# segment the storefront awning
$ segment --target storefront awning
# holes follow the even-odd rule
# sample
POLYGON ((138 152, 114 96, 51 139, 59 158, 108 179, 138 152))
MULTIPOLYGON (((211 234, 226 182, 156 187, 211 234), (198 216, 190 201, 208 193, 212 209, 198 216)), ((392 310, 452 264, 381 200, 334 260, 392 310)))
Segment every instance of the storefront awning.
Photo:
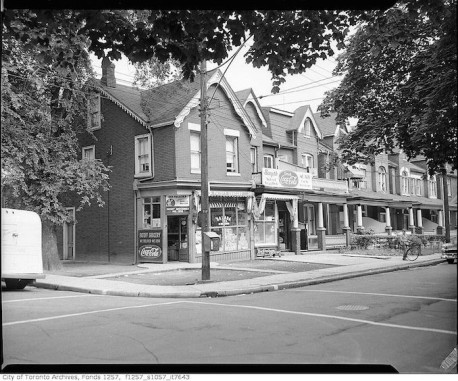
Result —
MULTIPOLYGON (((210 197, 245 197, 243 198, 249 197, 253 197, 255 193, 248 191, 220 191, 212 190, 208 193, 210 197)), ((195 193, 196 195, 201 196, 201 191, 196 189, 195 193)))
POLYGON ((296 195, 289 195, 279 194, 263 193, 261 196, 262 198, 272 200, 297 200, 300 198, 296 195))

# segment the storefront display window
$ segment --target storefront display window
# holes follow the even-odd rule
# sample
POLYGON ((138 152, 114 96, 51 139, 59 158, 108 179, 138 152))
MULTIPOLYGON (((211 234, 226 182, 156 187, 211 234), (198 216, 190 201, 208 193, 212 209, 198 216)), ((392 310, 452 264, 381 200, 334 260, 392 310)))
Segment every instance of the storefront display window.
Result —
POLYGON ((160 196, 151 197, 143 198, 143 229, 156 228, 161 226, 161 219, 160 196))
POLYGON ((266 203, 264 211, 261 215, 258 220, 255 221, 254 228, 254 232, 256 245, 276 245, 276 237, 275 214, 275 205, 274 201, 266 201, 266 203))
POLYGON ((241 198, 236 198, 212 197, 210 200, 210 214, 211 230, 221 237, 220 247, 220 251, 230 251, 245 250, 249 249, 249 245, 248 238, 249 234, 247 212, 245 199, 241 198))

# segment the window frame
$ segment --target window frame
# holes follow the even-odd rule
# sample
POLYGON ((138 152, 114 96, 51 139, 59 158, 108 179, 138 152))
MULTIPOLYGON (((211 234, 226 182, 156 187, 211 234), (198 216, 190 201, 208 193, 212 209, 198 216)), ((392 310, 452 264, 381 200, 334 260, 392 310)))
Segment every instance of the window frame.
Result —
POLYGON ((409 173, 407 170, 403 170, 401 173, 401 195, 406 195, 406 196, 410 195, 410 180, 409 173))
POLYGON ((149 134, 138 135, 134 137, 135 147, 135 178, 144 177, 149 177, 153 176, 153 139, 152 134, 148 133, 149 134), (147 148, 148 150, 149 158, 148 162, 149 166, 149 172, 140 172, 139 151, 139 141, 144 138, 148 138, 147 148))
POLYGON ((304 136, 307 138, 311 138, 312 123, 311 119, 307 117, 304 122, 304 136))
POLYGON ((190 159, 191 173, 201 173, 201 156, 202 152, 201 147, 201 135, 200 131, 195 130, 191 130, 190 133, 190 159), (192 137, 196 137, 198 142, 198 150, 193 150, 192 141, 192 137), (193 167, 193 159, 192 161, 193 156, 199 157, 198 158, 198 167, 193 167))
POLYGON ((239 143, 240 133, 238 130, 224 129, 225 141, 225 150, 226 172, 226 176, 240 176, 240 172, 239 149, 239 143), (231 140, 233 151, 228 151, 227 149, 229 140, 231 140), (232 154, 232 158, 233 162, 232 163, 228 162, 228 154, 232 154), (230 170, 229 164, 232 164, 234 170, 230 170))
POLYGON ((266 168, 275 169, 275 163, 274 156, 271 154, 264 154, 263 157, 263 168, 266 168), (268 159, 267 161, 271 161, 272 166, 267 166, 266 164, 266 159, 268 159))
POLYGON ((86 146, 82 147, 82 160, 94 160, 96 159, 95 154, 95 145, 89 145, 91 146, 86 146), (92 158, 86 158, 85 156, 85 152, 88 152, 92 151, 92 158))
POLYGON ((99 93, 95 93, 97 94, 90 94, 87 99, 87 129, 91 131, 93 131, 101 129, 101 98, 99 93), (96 118, 96 123, 92 123, 94 114, 97 114, 96 118), (91 111, 94 107, 95 105, 96 111, 91 111), (96 99, 96 102, 92 103, 93 99, 96 99))
POLYGON ((302 153, 301 156, 301 163, 303 168, 314 168, 315 160, 313 155, 308 153, 302 153), (304 163, 308 163, 308 159, 311 159, 311 166, 305 166, 304 163), (304 161, 304 159, 306 159, 305 162, 304 161))
POLYGON ((252 173, 257 173, 258 171, 258 147, 254 146, 251 146, 250 149, 250 161, 252 173))
POLYGON ((387 191, 387 171, 385 167, 383 166, 379 166, 378 175, 379 179, 378 180, 379 190, 384 193, 388 192, 387 191))

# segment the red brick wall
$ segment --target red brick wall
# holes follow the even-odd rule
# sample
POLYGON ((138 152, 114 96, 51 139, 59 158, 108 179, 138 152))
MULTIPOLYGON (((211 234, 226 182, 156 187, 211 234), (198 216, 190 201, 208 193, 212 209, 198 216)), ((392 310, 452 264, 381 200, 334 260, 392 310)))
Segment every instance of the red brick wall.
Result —
POLYGON ((112 102, 106 99, 102 99, 102 128, 93 132, 97 139, 95 141, 88 133, 80 137, 81 146, 96 145, 96 159, 100 159, 107 165, 111 166, 110 179, 111 190, 103 194, 105 205, 101 208, 94 204, 90 207, 85 207, 82 211, 76 212, 76 259, 82 259, 98 260, 125 263, 133 263, 134 259, 134 199, 133 184, 135 167, 134 146, 134 137, 149 132, 146 128, 141 125, 125 112, 112 102), (108 155, 112 146, 112 156, 108 155))

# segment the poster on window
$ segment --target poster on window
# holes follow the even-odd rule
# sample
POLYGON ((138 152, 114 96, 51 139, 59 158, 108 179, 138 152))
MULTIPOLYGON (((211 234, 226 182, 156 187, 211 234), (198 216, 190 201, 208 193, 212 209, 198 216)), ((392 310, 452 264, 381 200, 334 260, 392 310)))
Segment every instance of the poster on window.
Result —
POLYGON ((312 189, 312 174, 304 172, 298 172, 290 170, 283 170, 268 168, 263 168, 262 173, 262 184, 265 186, 277 188, 285 188, 308 189, 312 189))
POLYGON ((189 196, 187 195, 169 195, 171 196, 166 196, 166 208, 167 214, 189 213, 190 205, 189 196))
POLYGON ((138 262, 163 262, 162 243, 162 230, 156 229, 158 230, 138 230, 138 262))

